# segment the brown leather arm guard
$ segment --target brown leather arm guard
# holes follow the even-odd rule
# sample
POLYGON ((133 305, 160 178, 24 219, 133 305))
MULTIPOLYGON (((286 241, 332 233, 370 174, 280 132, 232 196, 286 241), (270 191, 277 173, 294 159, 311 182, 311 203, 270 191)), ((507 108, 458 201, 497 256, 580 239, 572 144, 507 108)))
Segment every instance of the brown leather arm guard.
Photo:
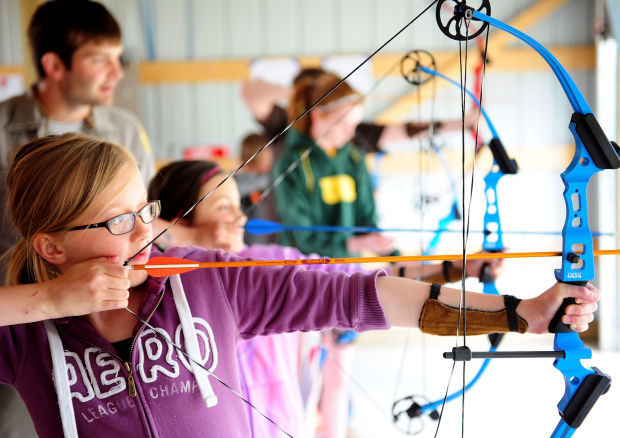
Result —
MULTIPOLYGON (((495 333, 502 333, 511 331, 523 333, 527 330, 528 324, 523 318, 516 314, 516 308, 521 300, 509 295, 504 295, 505 309, 497 311, 487 311, 472 309, 467 309, 467 335, 479 335, 495 333)), ((430 295, 423 307, 419 322, 419 327, 422 332, 442 336, 451 336, 456 335, 457 322, 459 317, 459 309, 444 304, 438 301, 441 286, 433 283, 430 295)), ((461 327, 463 327, 464 312, 461 312, 461 327)))

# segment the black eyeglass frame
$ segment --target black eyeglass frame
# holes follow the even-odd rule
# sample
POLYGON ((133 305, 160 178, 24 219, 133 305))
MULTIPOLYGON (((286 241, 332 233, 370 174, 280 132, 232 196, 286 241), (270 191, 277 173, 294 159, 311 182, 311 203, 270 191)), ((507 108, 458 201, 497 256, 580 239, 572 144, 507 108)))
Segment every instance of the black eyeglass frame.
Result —
POLYGON ((65 231, 70 231, 88 229, 94 229, 104 227, 113 235, 121 235, 126 234, 130 232, 135 228, 136 220, 137 215, 145 224, 153 222, 154 220, 158 218, 161 212, 161 205, 160 200, 155 200, 149 202, 137 212, 133 212, 125 213, 116 216, 108 220, 102 222, 91 224, 73 227, 72 227, 65 231), (115 233, 111 230, 110 225, 111 222, 121 217, 128 215, 132 216, 133 220, 133 224, 130 229, 122 233, 115 233), (158 210, 157 214, 153 216, 152 220, 148 221, 149 222, 145 221, 142 215, 146 210, 154 204, 158 205, 157 206, 158 210))

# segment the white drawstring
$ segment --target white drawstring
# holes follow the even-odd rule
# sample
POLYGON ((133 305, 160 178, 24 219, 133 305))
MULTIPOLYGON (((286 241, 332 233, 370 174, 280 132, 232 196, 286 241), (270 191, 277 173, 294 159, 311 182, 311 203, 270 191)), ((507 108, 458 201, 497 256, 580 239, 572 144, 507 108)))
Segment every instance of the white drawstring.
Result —
MULTIPOLYGON (((181 281, 180 276, 177 274, 169 277, 170 282, 177 311, 180 319, 187 352, 190 358, 200 358, 200 351, 197 336, 191 312, 181 281)), ((205 368, 199 366, 195 361, 191 360, 190 363, 201 393, 203 399, 208 407, 216 406, 218 402, 217 398, 208 379, 209 373, 205 368)))
POLYGON ((71 391, 68 378, 68 374, 62 342, 59 335, 54 322, 50 320, 43 321, 46 330, 49 343, 53 366, 53 377, 56 390, 62 425, 65 438, 78 438, 77 428, 71 395, 71 391))

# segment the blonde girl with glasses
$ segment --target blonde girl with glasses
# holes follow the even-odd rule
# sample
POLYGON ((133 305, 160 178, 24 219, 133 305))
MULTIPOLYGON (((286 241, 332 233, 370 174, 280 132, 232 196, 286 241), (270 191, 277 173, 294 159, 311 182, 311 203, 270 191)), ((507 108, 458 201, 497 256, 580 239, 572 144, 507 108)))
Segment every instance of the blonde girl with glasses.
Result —
MULTIPOLYGON (((429 299, 429 284, 388 276, 381 272, 346 274, 304 270, 294 266, 205 269, 168 277, 150 278, 145 271, 126 269, 122 262, 141 250, 134 263, 143 263, 162 252, 154 248, 141 249, 152 237, 147 195, 134 159, 122 147, 83 135, 68 134, 41 138, 23 146, 17 153, 8 174, 8 207, 21 239, 10 255, 9 285, 0 289, 0 381, 14 386, 26 403, 40 438, 66 436, 164 437, 251 436, 246 406, 214 376, 239 391, 236 345, 239 340, 272 333, 340 327, 358 330, 385 329, 391 325, 423 327, 434 333, 438 316, 422 309, 431 302, 449 311, 459 300, 459 290, 441 288, 437 299, 429 299), (140 216, 130 231, 113 235, 107 226, 92 227, 129 213, 135 219, 140 216), (195 361, 187 359, 172 343, 188 351, 195 361), (139 320, 126 311, 126 307, 139 316, 139 320)), ((564 297, 577 297, 577 304, 568 307, 562 321, 583 332, 591 321, 600 292, 593 287, 578 287, 556 284, 536 298, 521 301, 516 308, 520 331, 543 333, 564 297)), ((496 316, 505 312, 503 298, 468 292, 466 302, 480 314, 479 332, 498 331, 496 316)), ((191 248, 169 248, 164 255, 202 261, 237 260, 226 252, 191 248)), ((475 331, 477 323, 467 328, 475 331)))

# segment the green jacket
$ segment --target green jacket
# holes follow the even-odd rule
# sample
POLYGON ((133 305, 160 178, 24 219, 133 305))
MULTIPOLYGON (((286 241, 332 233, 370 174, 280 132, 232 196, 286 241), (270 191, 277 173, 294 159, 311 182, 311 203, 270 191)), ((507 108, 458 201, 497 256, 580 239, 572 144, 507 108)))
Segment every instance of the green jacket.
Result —
MULTIPOLYGON (((286 149, 273 168, 274 179, 286 171, 309 147, 312 151, 275 189, 275 197, 277 209, 283 224, 307 226, 316 225, 343 226, 377 226, 375 204, 370 176, 366 167, 363 153, 350 143, 339 149, 334 157, 330 157, 307 135, 292 129, 287 134, 286 149)), ((354 234, 350 232, 327 232, 293 231, 281 233, 280 243, 296 247, 305 253, 316 253, 331 257, 343 257, 350 256, 346 249, 346 240, 354 234)))

